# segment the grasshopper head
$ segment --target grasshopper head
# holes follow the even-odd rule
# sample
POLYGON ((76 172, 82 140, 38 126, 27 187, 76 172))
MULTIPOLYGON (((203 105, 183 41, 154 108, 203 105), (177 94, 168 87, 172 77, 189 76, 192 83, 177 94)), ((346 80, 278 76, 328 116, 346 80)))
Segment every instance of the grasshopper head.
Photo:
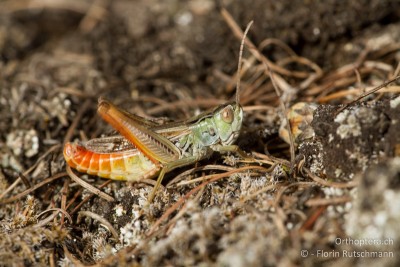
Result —
POLYGON ((235 142, 239 135, 242 124, 243 112, 242 108, 239 103, 234 102, 230 102, 232 103, 225 104, 219 107, 214 113, 214 120, 217 127, 220 140, 223 145, 229 145, 235 142))

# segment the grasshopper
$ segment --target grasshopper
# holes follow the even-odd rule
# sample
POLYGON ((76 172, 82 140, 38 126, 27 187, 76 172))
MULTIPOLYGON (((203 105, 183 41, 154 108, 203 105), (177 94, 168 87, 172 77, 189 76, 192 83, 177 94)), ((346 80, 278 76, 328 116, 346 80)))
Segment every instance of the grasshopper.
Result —
MULTIPOLYGON (((130 113, 115 106, 101 97, 98 102, 98 114, 116 130, 120 133, 120 135, 93 139, 83 143, 66 143, 63 152, 65 160, 69 166, 81 172, 106 178, 133 182, 156 177, 158 175, 157 183, 149 197, 149 203, 153 200, 154 196, 166 173, 177 168, 192 164, 208 157, 215 151, 222 152, 234 152, 246 159, 250 158, 239 147, 233 144, 238 138, 242 126, 243 110, 239 103, 239 92, 240 80, 238 80, 236 91, 236 100, 219 106, 212 110, 186 120, 178 122, 166 123, 161 125, 151 120, 130 113)), ((240 72, 241 59, 244 39, 242 39, 238 68, 238 72, 240 72)), ((251 24, 249 24, 243 36, 245 36, 251 24)))

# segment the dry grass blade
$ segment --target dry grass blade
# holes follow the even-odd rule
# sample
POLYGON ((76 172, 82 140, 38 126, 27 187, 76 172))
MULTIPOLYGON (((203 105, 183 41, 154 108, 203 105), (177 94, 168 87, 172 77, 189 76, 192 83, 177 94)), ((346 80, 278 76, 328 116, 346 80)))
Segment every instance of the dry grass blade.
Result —
POLYGON ((233 174, 238 173, 249 170, 255 169, 261 169, 265 170, 265 168, 257 166, 246 166, 231 171, 216 175, 211 179, 208 181, 204 181, 204 182, 187 193, 174 204, 154 223, 152 227, 149 231, 147 235, 149 236, 153 235, 158 226, 172 214, 181 205, 192 195, 200 190, 207 185, 213 182, 229 176, 233 174))
MULTIPOLYGON (((210 174, 212 175, 208 175, 193 179, 192 179, 188 181, 184 181, 177 183, 176 187, 183 186, 191 184, 198 182, 210 180, 214 178, 214 177, 219 174, 210 174)), ((254 166, 254 169, 258 169, 266 172, 270 169, 267 169, 263 167, 258 166, 254 166)))
POLYGON ((233 170, 233 168, 222 165, 205 165, 207 166, 202 166, 193 168, 183 172, 176 176, 175 178, 168 182, 167 187, 171 186, 181 180, 185 178, 185 177, 198 171, 212 170, 227 171, 225 172, 233 170))
MULTIPOLYGON (((271 70, 280 74, 290 77, 306 78, 311 74, 300 72, 300 73, 293 71, 288 70, 281 67, 275 64, 265 57, 249 39, 245 37, 245 44, 249 47, 250 51, 258 60, 264 64, 268 65, 271 70)), ((241 39, 243 35, 242 31, 235 21, 231 15, 225 8, 221 8, 220 12, 222 16, 228 25, 231 29, 233 33, 237 38, 241 39)), ((316 69, 321 70, 318 66, 316 69)), ((320 72, 317 76, 321 76, 320 72)), ((312 65, 315 66, 317 65, 312 65)))
MULTIPOLYGON (((21 174, 21 175, 25 177, 26 176, 30 173, 38 166, 41 161, 51 153, 55 151, 60 148, 60 145, 58 144, 49 148, 44 154, 40 156, 36 162, 27 170, 21 174)), ((15 182, 6 189, 8 190, 6 190, 0 194, 0 202, 1 204, 1 199, 11 191, 18 185, 21 180, 21 177, 19 177, 14 181, 15 182)))
POLYGON ((86 13, 84 18, 81 20, 79 28, 85 33, 90 32, 99 22, 105 18, 108 12, 105 6, 107 1, 99 0, 97 0, 92 2, 90 7, 86 13))
POLYGON ((73 172, 69 166, 67 166, 66 169, 67 173, 72 180, 79 184, 86 189, 94 194, 99 196, 108 201, 111 202, 115 201, 115 199, 102 191, 86 182, 73 173, 73 172))
MULTIPOLYGON (((80 208, 94 196, 97 195, 92 193, 84 199, 76 206, 74 208, 70 213, 72 215, 76 213, 80 208)), ((78 196, 82 193, 83 189, 82 189, 78 191, 77 192, 72 199, 68 204, 66 208, 67 209, 74 203, 78 196)), ((100 189, 104 188, 106 186, 112 182, 112 180, 107 180, 107 181, 100 185, 99 188, 100 189)))
MULTIPOLYGON (((361 90, 362 89, 347 89, 339 91, 338 91, 328 95, 322 97, 318 99, 318 102, 321 103, 325 103, 336 99, 349 97, 351 95, 359 95, 361 90)), ((385 93, 400 93, 400 86, 389 86, 391 87, 385 88, 380 90, 380 92, 385 93)), ((368 90, 367 88, 367 92, 371 92, 368 90)))
MULTIPOLYGON (((295 165, 295 152, 294 137, 291 128, 291 124, 288 117, 286 115, 285 117, 287 130, 289 135, 290 145, 290 154, 291 169, 292 171, 295 165)), ((277 95, 279 98, 280 107, 284 114, 288 113, 287 112, 286 106, 281 96, 282 95, 279 90, 276 82, 274 78, 274 74, 271 71, 269 65, 266 64, 266 67, 269 73, 271 80, 272 83, 277 95)))
MULTIPOLYGON (((187 203, 189 202, 183 203, 181 208, 177 213, 177 214, 164 225, 163 229, 158 230, 160 231, 156 231, 152 234, 157 234, 163 232, 166 228, 165 234, 169 235, 169 231, 173 229, 173 227, 177 221, 184 216, 187 210, 187 203)), ((202 187, 201 190, 199 190, 197 194, 192 201, 197 202, 203 193, 205 187, 202 187)), ((149 233, 148 238, 151 238, 151 236, 149 233)))
POLYGON ((66 257, 72 262, 73 266, 87 266, 84 264, 80 261, 76 259, 74 255, 71 254, 65 244, 63 244, 63 250, 66 257))
MULTIPOLYGON (((66 210, 66 205, 68 192, 69 184, 70 180, 68 179, 67 178, 64 182, 63 188, 61 192, 62 192, 61 203, 61 208, 62 210, 66 210)), ((63 213, 61 220, 61 225, 63 225, 64 221, 64 215, 63 213)))
POLYGON ((64 144, 68 142, 71 138, 73 134, 73 132, 77 126, 81 118, 84 113, 88 108, 91 102, 91 100, 87 98, 77 113, 66 134, 63 142, 64 144))
POLYGON ((305 205, 310 207, 314 206, 333 205, 337 205, 349 202, 353 201, 352 200, 352 198, 347 196, 342 196, 344 197, 326 198, 318 198, 310 199, 306 201, 305 205))
POLYGON ((299 88, 301 89, 305 89, 307 84, 309 84, 313 81, 319 78, 323 75, 323 70, 316 64, 307 58, 299 56, 287 45, 281 41, 273 38, 269 38, 260 42, 257 50, 262 51, 270 45, 275 45, 279 47, 286 52, 289 56, 279 61, 277 65, 276 64, 276 69, 281 70, 275 72, 284 73, 288 71, 282 67, 291 63, 297 63, 308 67, 314 71, 314 75, 310 75, 310 73, 303 71, 291 71, 291 75, 295 77, 306 79, 299 88))
POLYGON ((354 100, 340 108, 336 111, 336 114, 338 114, 342 111, 355 103, 359 102, 362 99, 372 94, 394 82, 395 82, 400 79, 400 75, 384 83, 369 91, 365 93, 358 97, 354 100))
POLYGON ((277 184, 271 184, 269 185, 268 185, 245 197, 241 199, 240 200, 241 203, 243 203, 252 199, 263 193, 273 190, 277 189, 280 186, 277 184))
POLYGON ((307 168, 304 168, 303 166, 303 170, 307 173, 309 177, 317 183, 323 185, 323 186, 339 188, 349 188, 356 187, 359 183, 358 181, 354 180, 345 183, 335 182, 330 182, 323 179, 314 174, 307 168))
POLYGON ((301 233, 302 233, 307 230, 310 230, 313 226, 319 217, 325 212, 326 208, 326 206, 321 206, 323 207, 318 207, 316 211, 305 221, 299 231, 301 233))
POLYGON ((275 197, 274 206, 277 207, 279 206, 279 202, 280 202, 283 195, 286 190, 292 187, 310 187, 315 186, 315 183, 311 182, 296 182, 284 186, 279 189, 275 197))
POLYGON ((49 216, 48 220, 46 219, 38 223, 35 227, 41 227, 45 225, 51 220, 60 212, 67 217, 71 224, 72 222, 73 224, 72 218, 68 213, 67 211, 61 208, 51 208, 44 211, 37 215, 37 219, 38 218, 44 214, 48 212, 54 211, 58 211, 54 213, 53 216, 49 216))
MULTIPOLYGON (((152 187, 156 186, 157 182, 155 180, 151 179, 144 179, 139 182, 147 185, 154 186, 152 187)), ((161 190, 165 190, 165 188, 162 184, 160 185, 159 185, 161 190)))
POLYGON ((17 178, 5 191, 0 194, 0 202, 1 204, 1 199, 14 189, 19 183, 21 180, 21 178, 17 178))
POLYGON ((285 43, 278 39, 272 38, 267 38, 260 42, 259 47, 260 50, 264 50, 267 47, 272 44, 276 45, 286 52, 290 57, 296 57, 297 55, 291 47, 290 47, 285 43))
POLYGON ((47 184, 55 180, 68 175, 67 173, 63 172, 54 175, 46 179, 21 193, 7 199, 1 200, 0 199, 0 204, 5 204, 10 203, 23 197, 29 194, 42 186, 47 184))

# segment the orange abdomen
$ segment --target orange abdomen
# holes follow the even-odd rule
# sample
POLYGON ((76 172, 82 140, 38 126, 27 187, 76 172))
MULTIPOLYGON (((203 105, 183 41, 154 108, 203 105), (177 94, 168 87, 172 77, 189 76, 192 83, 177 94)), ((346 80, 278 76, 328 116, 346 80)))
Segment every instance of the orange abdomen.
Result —
POLYGON ((63 153, 66 161, 69 166, 81 172, 105 178, 117 180, 137 181, 142 179, 151 178, 159 171, 161 166, 153 163, 145 156, 137 150, 133 149, 125 151, 110 153, 100 153, 89 150, 84 146, 72 143, 65 144, 63 153))

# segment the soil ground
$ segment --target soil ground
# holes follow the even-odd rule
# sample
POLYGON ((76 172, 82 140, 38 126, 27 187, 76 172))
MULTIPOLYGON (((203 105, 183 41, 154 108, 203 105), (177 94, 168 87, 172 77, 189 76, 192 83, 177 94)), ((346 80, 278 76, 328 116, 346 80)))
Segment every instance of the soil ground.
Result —
POLYGON ((393 82, 376 92, 351 103, 367 91, 397 76, 400 70, 400 2, 392 0, 356 1, 214 1, 100 0, 90 1, 0 0, 0 266, 77 266, 81 265, 132 266, 304 266, 340 264, 346 266, 370 264, 397 267, 400 262, 400 88, 393 82), (83 141, 116 133, 96 113, 98 97, 103 97, 131 113, 159 122, 184 120, 228 101, 234 98, 241 32, 233 26, 244 29, 250 20, 254 20, 244 49, 241 76, 240 101, 245 113, 242 130, 236 144, 256 161, 249 161, 233 154, 214 153, 211 157, 168 173, 154 201, 148 206, 147 199, 155 183, 147 180, 137 183, 107 180, 76 172, 77 178, 67 174, 62 151, 66 142, 83 141), (93 194, 77 180, 82 179, 103 192, 93 194))

